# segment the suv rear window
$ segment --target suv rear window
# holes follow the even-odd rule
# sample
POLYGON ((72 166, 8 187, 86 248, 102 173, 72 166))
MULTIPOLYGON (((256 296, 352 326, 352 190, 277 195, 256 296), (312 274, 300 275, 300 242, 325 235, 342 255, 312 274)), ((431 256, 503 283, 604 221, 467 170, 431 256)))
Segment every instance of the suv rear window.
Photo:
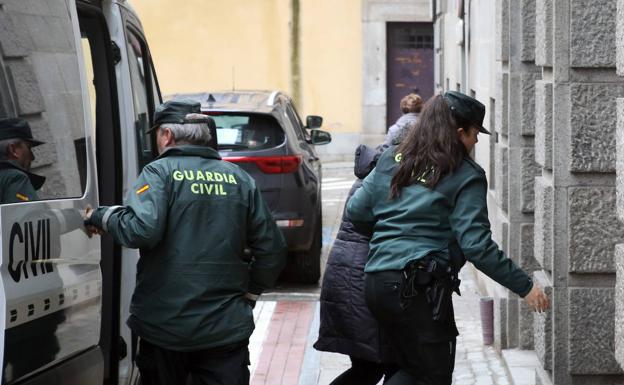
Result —
POLYGON ((278 146, 284 142, 284 133, 276 119, 272 115, 262 114, 236 113, 205 112, 214 119, 217 127, 218 150, 257 150, 273 148, 278 146))

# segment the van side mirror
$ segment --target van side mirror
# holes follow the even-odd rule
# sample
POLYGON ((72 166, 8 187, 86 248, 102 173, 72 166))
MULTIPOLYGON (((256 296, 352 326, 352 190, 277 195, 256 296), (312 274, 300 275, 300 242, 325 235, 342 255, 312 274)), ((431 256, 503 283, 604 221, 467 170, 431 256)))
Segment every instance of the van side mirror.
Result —
POLYGON ((332 141, 331 135, 329 132, 317 129, 315 129, 310 132, 310 143, 316 145, 321 145, 328 144, 332 141))
POLYGON ((323 122, 323 117, 314 115, 310 115, 306 117, 306 128, 309 129, 316 129, 321 127, 323 122))

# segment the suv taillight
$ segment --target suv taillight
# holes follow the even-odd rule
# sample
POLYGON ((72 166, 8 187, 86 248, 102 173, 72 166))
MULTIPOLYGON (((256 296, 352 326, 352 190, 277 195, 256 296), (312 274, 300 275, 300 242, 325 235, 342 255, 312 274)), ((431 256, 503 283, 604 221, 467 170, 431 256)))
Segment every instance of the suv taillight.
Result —
POLYGON ((240 156, 242 157, 223 157, 222 159, 229 162, 238 163, 248 162, 255 163, 262 172, 269 174, 291 173, 296 171, 301 163, 302 159, 301 155, 295 155, 291 156, 280 156, 258 157, 240 156))

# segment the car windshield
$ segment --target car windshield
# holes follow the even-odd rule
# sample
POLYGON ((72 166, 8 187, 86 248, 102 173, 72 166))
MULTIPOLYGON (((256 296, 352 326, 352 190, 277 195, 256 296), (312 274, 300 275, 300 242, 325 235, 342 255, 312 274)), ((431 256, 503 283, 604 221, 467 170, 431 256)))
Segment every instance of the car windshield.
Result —
POLYGON ((215 120, 217 128, 217 141, 219 150, 256 150, 272 148, 284 143, 284 134, 277 121, 273 116, 265 114, 206 112, 215 120))

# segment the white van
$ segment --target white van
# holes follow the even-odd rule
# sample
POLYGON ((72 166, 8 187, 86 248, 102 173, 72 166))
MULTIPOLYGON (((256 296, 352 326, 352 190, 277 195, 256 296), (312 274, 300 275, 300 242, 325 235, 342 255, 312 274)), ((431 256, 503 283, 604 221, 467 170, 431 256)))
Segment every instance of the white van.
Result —
POLYGON ((125 322, 134 285, 138 252, 115 246, 109 236, 88 238, 84 231, 80 214, 86 207, 119 203, 143 166, 156 156, 154 138, 145 133, 151 123, 154 109, 161 101, 157 80, 139 19, 124 0, 0 0, 0 118, 20 116, 30 121, 34 137, 47 143, 34 149, 35 158, 32 171, 47 178, 36 201, 0 205, 1 256, 0 273, 0 326, 5 330, 0 339, 0 360, 2 364, 2 384, 135 384, 137 375, 132 362, 134 344, 125 322))

